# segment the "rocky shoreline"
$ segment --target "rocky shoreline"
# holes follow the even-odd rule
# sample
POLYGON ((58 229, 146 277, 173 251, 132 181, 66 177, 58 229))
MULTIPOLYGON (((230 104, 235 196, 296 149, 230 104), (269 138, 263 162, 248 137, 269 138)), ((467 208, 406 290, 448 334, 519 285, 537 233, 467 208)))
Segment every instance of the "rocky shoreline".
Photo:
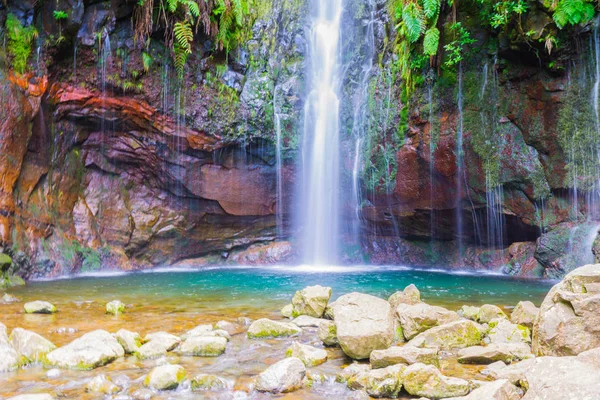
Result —
MULTIPOLYGON (((199 325, 178 335, 163 331, 141 335, 124 326, 114 333, 99 329, 86 333, 60 348, 35 332, 15 327, 9 337, 7 327, 0 325, 0 379, 17 377, 20 371, 43 366, 47 379, 72 371, 86 376, 72 384, 88 398, 134 399, 173 398, 259 399, 290 393, 291 398, 398 398, 492 400, 564 399, 566 394, 577 400, 596 400, 600 391, 600 268, 600 264, 578 268, 553 287, 539 308, 527 301, 518 303, 509 315, 496 305, 464 306, 456 311, 424 303, 417 286, 411 285, 385 299, 357 292, 348 293, 331 302, 331 287, 309 286, 295 293, 290 304, 281 309, 282 319, 240 317, 236 320, 199 325), (284 348, 285 354, 275 351, 267 357, 268 368, 258 372, 244 370, 235 381, 206 370, 193 374, 188 360, 222 359, 237 351, 242 357, 272 343, 284 348), (107 373, 106 368, 112 364, 118 372, 133 374, 132 380, 107 373), (152 363, 147 369, 133 368, 129 359, 152 363)), ((10 400, 74 398, 66 388, 46 385, 27 394, 11 393, 10 400)), ((61 310, 45 301, 24 303, 24 318, 39 314, 42 319, 61 310)), ((106 313, 116 318, 128 311, 126 305, 118 301, 106 303, 106 313)), ((6 293, 3 303, 20 301, 6 293)))

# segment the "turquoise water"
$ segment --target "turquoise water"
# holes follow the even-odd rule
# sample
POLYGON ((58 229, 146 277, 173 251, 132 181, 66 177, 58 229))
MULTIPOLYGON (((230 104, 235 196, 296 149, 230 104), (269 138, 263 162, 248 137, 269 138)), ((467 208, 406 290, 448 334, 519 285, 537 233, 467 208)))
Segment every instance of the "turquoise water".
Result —
POLYGON ((23 296, 62 299, 73 301, 100 301, 118 298, 126 302, 141 302, 185 307, 187 310, 218 309, 231 307, 260 308, 275 308, 290 301, 295 291, 309 285, 319 284, 333 287, 332 299, 349 292, 358 291, 386 298, 391 294, 412 283, 418 287, 424 300, 433 304, 455 305, 491 303, 506 307, 513 306, 520 300, 529 300, 539 305, 554 282, 537 280, 525 280, 496 275, 453 274, 434 270, 415 270, 407 268, 369 266, 365 267, 336 267, 321 269, 317 267, 221 268, 209 268, 194 270, 168 270, 139 273, 87 276, 62 280, 34 282, 21 291, 23 296))

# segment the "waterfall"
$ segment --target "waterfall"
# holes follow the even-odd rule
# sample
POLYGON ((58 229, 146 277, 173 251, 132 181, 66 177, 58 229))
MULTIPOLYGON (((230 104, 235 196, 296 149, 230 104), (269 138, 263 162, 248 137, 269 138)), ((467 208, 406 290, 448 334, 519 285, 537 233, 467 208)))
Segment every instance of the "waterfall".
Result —
POLYGON ((434 126, 433 122, 434 117, 433 98, 433 89, 432 85, 428 85, 428 95, 429 113, 428 120, 430 132, 429 136, 429 177, 430 191, 429 195, 430 211, 430 243, 433 249, 435 230, 434 199, 434 182, 435 160, 435 152, 436 146, 434 132, 434 126))
POLYGON ((283 185, 282 166, 283 168, 282 159, 282 141, 281 118, 280 110, 277 105, 277 86, 274 87, 273 102, 274 118, 276 138, 276 213, 276 222, 277 236, 282 238, 283 226, 282 222, 283 220, 283 185))
POLYGON ((455 201, 456 213, 456 233, 458 242, 459 256, 462 260, 463 252, 463 234, 464 230, 463 226, 462 203, 463 186, 464 166, 463 130, 463 76, 462 63, 459 63, 458 80, 458 91, 457 95, 458 115, 456 151, 457 174, 456 183, 456 197, 455 201))
POLYGON ((309 36, 309 69, 307 74, 309 91, 305 106, 304 136, 303 140, 302 159, 303 184, 302 197, 299 204, 299 217, 303 227, 303 262, 313 265, 322 265, 336 263, 338 259, 339 211, 339 87, 340 26, 342 10, 342 0, 312 0, 312 11, 309 36))
MULTIPOLYGON (((593 29, 593 52, 595 67, 595 75, 594 77, 595 81, 592 90, 592 103, 594 107, 594 114, 596 125, 596 133, 600 136, 600 59, 600 17, 598 17, 593 29)), ((600 140, 596 144, 596 148, 597 162, 595 166, 595 177, 593 185, 590 191, 590 198, 588 202, 590 218, 600 219, 600 140)))

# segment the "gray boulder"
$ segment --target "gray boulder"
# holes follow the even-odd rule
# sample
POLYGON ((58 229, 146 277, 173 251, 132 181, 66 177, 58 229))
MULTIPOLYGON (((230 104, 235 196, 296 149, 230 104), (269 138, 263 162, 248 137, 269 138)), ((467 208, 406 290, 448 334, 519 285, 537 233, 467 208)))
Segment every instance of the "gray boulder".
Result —
POLYGON ((319 338, 325 345, 330 346, 338 345, 339 343, 337 336, 337 330, 335 322, 329 320, 325 320, 320 323, 317 333, 319 338))
POLYGON ((181 341, 180 337, 164 332, 155 332, 157 333, 148 334, 144 339, 145 343, 134 352, 137 357, 141 359, 156 358, 165 355, 167 352, 171 351, 177 347, 181 341))
POLYGON ((425 331, 433 327, 446 324, 461 319, 457 313, 438 306, 433 306, 423 303, 419 303, 414 305, 406 304, 400 304, 396 309, 396 313, 399 319, 404 337, 408 340, 412 339, 420 333, 425 331))
POLYGON ((539 312, 539 308, 535 306, 532 302, 528 301, 521 301, 516 305, 511 314, 511 322, 515 324, 522 325, 532 329, 536 318, 539 312))
POLYGON ((29 302, 24 305, 24 309, 27 314, 53 314, 57 312, 57 308, 52 304, 46 301, 32 301, 34 302, 29 302))
POLYGON ((522 391, 513 384, 506 380, 498 380, 498 381, 487 383, 474 390, 466 396, 449 398, 449 400, 519 400, 522 396, 522 391))
POLYGON ((388 301, 394 310, 401 304, 407 304, 412 305, 417 304, 421 302, 420 293, 416 286, 413 284, 411 284, 402 291, 396 292, 389 297, 388 301))
POLYGON ((387 349, 381 350, 374 350, 370 356, 370 364, 373 369, 382 368, 397 364, 404 364, 409 365, 417 363, 428 364, 439 366, 439 361, 437 349, 420 348, 411 346, 402 346, 404 347, 394 346, 387 349))
POLYGON ((119 331, 114 334, 114 336, 127 354, 131 354, 137 352, 142 344, 141 338, 138 333, 129 331, 124 329, 120 329, 119 331))
POLYGON ((218 337, 192 336, 183 342, 176 350, 177 353, 182 355, 206 357, 214 357, 222 355, 226 351, 227 340, 226 338, 218 337))
POLYGON ((0 372, 6 372, 14 370, 19 367, 19 357, 15 349, 11 345, 8 338, 7 333, 6 327, 0 322, 0 372))
POLYGON ((247 337, 255 339, 259 338, 278 337, 286 337, 298 335, 302 332, 302 329, 292 323, 271 320, 266 318, 262 318, 252 323, 247 332, 247 337))
POLYGON ((293 309, 292 316, 296 317, 301 315, 305 315, 317 318, 321 318, 324 313, 331 295, 332 289, 329 287, 323 287, 319 285, 314 286, 310 286, 296 292, 292 300, 293 309))
POLYGON ((459 351, 458 356, 458 362, 466 364, 490 364, 494 362, 501 361, 507 363, 511 363, 516 361, 520 361, 525 359, 532 358, 531 348, 527 344, 521 343, 504 343, 502 344, 491 344, 487 346, 475 346, 466 348, 459 351))
POLYGON ((295 357, 299 359, 304 363, 306 367, 313 367, 325 363, 327 360, 327 351, 323 349, 316 348, 311 346, 302 344, 298 342, 295 342, 287 349, 286 354, 287 357, 295 357))
POLYGON ((20 357, 22 365, 42 361, 45 355, 57 348, 55 345, 46 339, 34 332, 19 328, 15 328, 12 332, 10 338, 10 343, 20 357))
POLYGON ((405 390, 410 394, 414 396, 422 396, 434 399, 438 399, 451 397, 464 396, 470 392, 471 387, 469 382, 462 379, 444 376, 435 366, 417 363, 410 366, 405 369, 402 377, 405 390))
POLYGON ((184 368, 179 365, 166 364, 157 367, 151 370, 144 381, 144 385, 153 389, 160 390, 174 390, 186 379, 187 374, 184 368))
POLYGON ((292 392, 302 387, 303 380, 306 374, 306 368, 303 362, 299 358, 291 357, 280 361, 270 366, 257 377, 255 384, 255 389, 261 392, 280 393, 292 392))
POLYGON ((531 343, 531 335, 530 330, 526 326, 514 324, 505 319, 494 319, 489 324, 489 330, 486 338, 486 342, 499 344, 504 343, 531 343))
POLYGON ((479 310, 476 316, 476 321, 480 323, 488 323, 495 319, 508 319, 507 315, 498 307, 494 305, 486 304, 479 308, 479 310))
POLYGON ((57 367, 67 369, 90 370, 107 364, 124 355, 124 351, 122 347, 111 334, 103 330, 97 330, 86 334, 70 343, 51 352, 46 355, 46 359, 49 366, 57 367))
POLYGON ((483 339, 484 329, 481 325, 469 320, 460 320, 432 328, 420 334, 406 344, 414 347, 446 349, 462 348, 479 345, 483 339))

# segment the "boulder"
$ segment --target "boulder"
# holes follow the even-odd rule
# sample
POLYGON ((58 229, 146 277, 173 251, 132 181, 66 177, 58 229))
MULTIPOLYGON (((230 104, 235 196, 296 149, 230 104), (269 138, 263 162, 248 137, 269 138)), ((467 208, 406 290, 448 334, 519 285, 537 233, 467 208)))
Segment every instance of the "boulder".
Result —
POLYGON ((7 273, 10 268, 12 264, 12 260, 11 257, 4 253, 0 253, 0 271, 3 275, 7 273))
POLYGON ((363 359, 368 358, 373 350, 388 348, 393 343, 395 336, 395 323, 391 306, 387 301, 370 295, 359 293, 349 293, 336 300, 333 312, 337 331, 338 342, 345 354, 354 359, 363 359))
POLYGON ((539 312, 539 308, 535 306, 532 302, 528 301, 521 301, 516 305, 511 314, 511 322, 515 324, 522 325, 527 327, 531 330, 539 312))
POLYGON ((576 355, 580 353, 600 346, 600 264, 584 266, 571 272, 559 283, 552 288, 545 298, 542 304, 533 328, 533 353, 539 356, 548 355, 563 356, 576 355))
POLYGON ((420 293, 416 286, 413 284, 411 284, 401 291, 396 292, 389 297, 388 301, 394 310, 401 304, 407 304, 412 305, 417 304, 421 302, 420 293))
POLYGON ((179 354, 189 356, 214 357, 221 355, 226 351, 227 339, 220 337, 192 336, 183 342, 175 351, 179 354))
POLYGON ((404 364, 409 365, 417 363, 428 364, 438 366, 439 362, 438 353, 437 349, 420 348, 409 346, 398 347, 400 346, 395 346, 384 350, 375 350, 371 353, 370 360, 371 366, 373 369, 384 368, 391 365, 400 364, 404 364))
POLYGON ((337 330, 335 322, 329 320, 325 320, 320 323, 317 333, 319 338, 325 345, 330 346, 338 345, 339 343, 337 337, 337 330))
POLYGON ((458 313, 461 317, 475 321, 477 321, 477 317, 480 311, 480 307, 469 306, 467 305, 463 305, 459 311, 458 312, 458 313))
POLYGON ((497 367, 493 369, 488 367, 485 371, 487 376, 497 380, 500 379, 505 379, 512 383, 516 385, 520 385, 520 381, 524 376, 525 372, 532 366, 536 363, 536 359, 532 358, 507 366, 505 364, 504 368, 497 367))
POLYGON ((56 400, 54 399, 56 398, 49 394, 26 394, 22 395, 19 395, 8 398, 7 400, 56 400))
POLYGON ((15 370, 19 367, 19 357, 16 351, 10 344, 6 336, 5 327, 0 322, 0 372, 6 372, 10 371, 15 370))
POLYGON ((433 306, 423 303, 413 305, 405 304, 400 304, 396 309, 396 313, 399 319, 404 337, 408 340, 412 339, 420 333, 425 331, 433 327, 446 324, 461 319, 457 313, 438 306, 433 306))
POLYGON ((444 376, 435 366, 418 363, 410 366, 405 369, 402 376, 404 387, 407 392, 414 396, 421 396, 436 399, 451 397, 464 396, 469 393, 471 387, 469 382, 462 379, 444 376))
POLYGON ((20 358, 20 364, 26 364, 42 361, 45 355, 57 348, 55 345, 46 339, 34 332, 19 328, 15 328, 12 332, 10 338, 10 342, 12 346, 17 352, 20 358))
POLYGON ((476 316, 476 321, 480 323, 488 323, 495 319, 506 319, 508 318, 504 312, 498 307, 494 305, 487 304, 480 307, 478 312, 476 316))
POLYGON ((531 343, 531 336, 529 328, 522 325, 514 324, 505 319, 495 319, 490 322, 488 334, 485 340, 490 343, 531 343))
POLYGON ((475 346, 466 348, 459 351, 458 356, 458 362, 466 364, 490 364, 497 361, 502 361, 506 363, 511 363, 516 361, 520 361, 525 359, 532 358, 531 348, 526 343, 504 343, 500 344, 491 344, 487 346, 475 346))
POLYGON ((53 314, 57 312, 57 308, 52 304, 48 302, 44 301, 32 301, 34 302, 29 302, 24 305, 25 313, 30 314, 34 313, 37 314, 53 314))
POLYGON ((112 382, 112 380, 106 375, 102 374, 94 378, 87 384, 86 389, 87 392, 98 393, 108 395, 114 394, 120 391, 120 388, 112 382))
POLYGON ((292 323, 302 328, 309 327, 317 327, 322 323, 320 322, 329 321, 325 319, 312 317, 304 315, 302 315, 292 320, 292 323))
POLYGON ((287 393, 299 389, 302 385, 303 380, 306 374, 306 368, 303 362, 299 358, 291 357, 280 361, 272 365, 260 374, 257 378, 255 384, 255 389, 261 392, 280 393, 287 393))
POLYGON ((282 316, 286 318, 292 318, 293 316, 293 306, 292 304, 288 304, 282 308, 281 311, 282 316))
POLYGON ((409 346, 428 348, 437 348, 444 349, 463 348, 478 345, 481 343, 485 329, 481 325, 469 320, 458 320, 447 324, 438 326, 431 329, 420 334, 406 344, 409 346))
POLYGON ((160 390, 172 390, 177 388, 185 379, 187 375, 185 369, 179 365, 166 364, 156 367, 149 372, 144 381, 144 385, 153 389, 160 390))
POLYGON ((156 358, 166 354, 168 352, 173 350, 182 340, 178 337, 165 332, 158 332, 156 333, 148 334, 144 339, 144 344, 138 348, 135 354, 138 358, 144 359, 151 358, 156 358))
POLYGON ((487 383, 474 390, 466 396, 449 398, 448 400, 519 400, 522 396, 522 392, 513 384, 506 380, 498 380, 498 381, 487 383))
POLYGON ((306 315, 318 318, 322 317, 331 295, 332 289, 329 287, 323 287, 319 285, 307 287, 295 293, 292 300, 293 310, 292 315, 295 317, 302 315, 306 315))
POLYGON ((347 383, 350 379, 355 377, 366 373, 371 370, 370 364, 353 363, 346 367, 339 373, 336 376, 336 382, 341 383, 347 383))
POLYGON ((119 331, 114 334, 114 336, 127 354, 136 353, 139 349, 142 344, 141 338, 138 333, 129 331, 124 329, 120 329, 119 331))
POLYGON ((591 364, 600 369, 600 347, 598 348, 597 348, 580 353, 577 357, 578 360, 587 363, 591 364))
POLYGON ((233 387, 230 382, 220 377, 214 375, 206 374, 198 374, 191 379, 191 389, 194 391, 224 391, 233 387))
POLYGON ((209 324, 201 324, 203 325, 199 325, 180 336, 182 340, 185 340, 190 337, 195 336, 202 336, 208 333, 209 332, 213 331, 213 326, 209 324))
POLYGON ((247 336, 250 338, 285 337, 299 335, 302 331, 302 329, 292 323, 270 320, 271 319, 262 318, 252 323, 247 332, 247 336))
POLYGON ((286 357, 295 357, 299 359, 304 363, 306 367, 313 367, 325 363, 327 360, 327 351, 307 345, 302 344, 298 342, 293 342, 293 344, 287 349, 286 353, 286 357))
POLYGON ((118 300, 114 300, 106 304, 106 312, 107 314, 111 314, 115 316, 117 316, 125 311, 125 304, 118 300))
POLYGON ((57 367, 67 369, 90 370, 107 364, 124 355, 124 349, 111 334, 103 330, 98 330, 88 333, 70 343, 51 352, 46 355, 46 360, 49 366, 57 367))
MULTIPOLYGON (((407 369, 405 365, 400 364, 398 365, 390 366, 388 367, 369 371, 364 374, 364 378, 359 378, 359 380, 364 382, 364 388, 369 395, 376 398, 397 398, 402 388, 403 380, 403 372, 407 369)), ((348 385, 352 386, 352 382, 350 380, 348 385)))

